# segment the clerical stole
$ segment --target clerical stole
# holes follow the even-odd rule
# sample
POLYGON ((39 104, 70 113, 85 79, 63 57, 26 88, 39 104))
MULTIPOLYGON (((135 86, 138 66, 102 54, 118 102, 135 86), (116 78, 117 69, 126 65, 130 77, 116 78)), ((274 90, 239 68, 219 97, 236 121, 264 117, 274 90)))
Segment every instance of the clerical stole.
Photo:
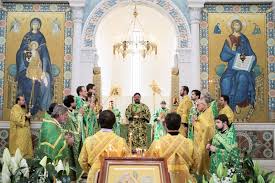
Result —
POLYGON ((79 157, 79 161, 80 165, 84 171, 88 173, 87 183, 96 183, 96 177, 95 177, 97 173, 100 169, 103 162, 104 157, 124 157, 129 156, 130 152, 126 143, 124 139, 116 135, 112 132, 107 132, 99 131, 94 135, 90 137, 87 138, 83 146, 79 157))
POLYGON ((152 157, 161 157, 167 159, 168 169, 172 183, 181 183, 196 182, 196 179, 191 175, 190 171, 194 174, 197 170, 197 168, 199 157, 197 153, 194 150, 193 142, 189 139, 186 138, 180 134, 173 136, 168 134, 153 142, 147 153, 147 156, 152 157))

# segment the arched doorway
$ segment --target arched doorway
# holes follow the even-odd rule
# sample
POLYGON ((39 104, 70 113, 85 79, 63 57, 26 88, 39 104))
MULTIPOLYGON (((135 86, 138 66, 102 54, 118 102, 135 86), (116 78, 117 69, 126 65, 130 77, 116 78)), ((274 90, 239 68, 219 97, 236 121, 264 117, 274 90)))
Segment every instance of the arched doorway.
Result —
MULTIPOLYGON (((96 67, 98 72, 98 66, 102 66, 100 62, 100 58, 102 54, 100 55, 101 50, 97 47, 97 41, 96 41, 100 27, 102 22, 108 18, 108 15, 112 13, 117 8, 122 8, 129 5, 130 1, 114 1, 102 0, 91 13, 88 17, 84 25, 82 37, 83 38, 82 42, 81 55, 89 55, 80 60, 85 61, 85 59, 92 59, 92 62, 90 70, 96 67)), ((176 40, 175 42, 173 54, 176 55, 174 60, 174 56, 168 58, 170 63, 174 61, 173 67, 177 69, 178 65, 177 61, 179 56, 181 57, 186 54, 190 54, 183 50, 189 50, 191 46, 191 38, 189 26, 186 19, 178 8, 172 2, 167 0, 159 2, 160 1, 142 0, 138 0, 134 2, 137 2, 138 6, 142 6, 153 9, 158 12, 162 16, 164 16, 173 28, 175 33, 176 40)), ((108 91, 108 87, 110 88, 111 83, 107 84, 106 85, 102 83, 102 88, 103 95, 107 95, 108 91)), ((171 92, 170 96, 174 95, 178 96, 178 88, 174 89, 170 87, 171 92)), ((170 85, 175 84, 175 82, 170 81, 170 85)), ((113 45, 109 42, 109 46, 113 45)), ((171 75, 171 71, 167 74, 171 75)), ((178 80, 176 85, 179 85, 178 80)), ((148 90, 151 89, 147 86, 148 90)), ((186 56, 189 58, 189 55, 186 56)))

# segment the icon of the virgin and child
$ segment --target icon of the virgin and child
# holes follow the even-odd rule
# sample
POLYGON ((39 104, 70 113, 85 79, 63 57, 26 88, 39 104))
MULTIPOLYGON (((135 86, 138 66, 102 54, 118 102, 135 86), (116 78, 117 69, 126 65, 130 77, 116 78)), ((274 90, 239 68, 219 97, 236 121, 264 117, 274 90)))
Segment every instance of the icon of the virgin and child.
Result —
POLYGON ((26 104, 29 108, 30 112, 34 115, 40 111, 46 111, 51 103, 53 95, 53 80, 51 68, 51 62, 44 35, 40 31, 42 24, 41 20, 38 18, 33 18, 30 22, 30 31, 25 34, 22 41, 19 49, 16 55, 16 64, 17 72, 16 79, 18 83, 17 86, 17 96, 20 95, 24 96, 26 100, 26 104))

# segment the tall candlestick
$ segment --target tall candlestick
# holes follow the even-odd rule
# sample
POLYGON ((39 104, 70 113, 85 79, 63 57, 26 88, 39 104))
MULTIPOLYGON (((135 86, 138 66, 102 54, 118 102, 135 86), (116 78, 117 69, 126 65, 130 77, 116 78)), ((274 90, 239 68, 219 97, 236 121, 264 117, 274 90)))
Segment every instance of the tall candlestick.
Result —
POLYGON ((30 99, 29 104, 29 112, 31 110, 32 106, 33 99, 32 101, 32 99, 34 95, 34 90, 35 78, 32 78, 32 87, 30 99))

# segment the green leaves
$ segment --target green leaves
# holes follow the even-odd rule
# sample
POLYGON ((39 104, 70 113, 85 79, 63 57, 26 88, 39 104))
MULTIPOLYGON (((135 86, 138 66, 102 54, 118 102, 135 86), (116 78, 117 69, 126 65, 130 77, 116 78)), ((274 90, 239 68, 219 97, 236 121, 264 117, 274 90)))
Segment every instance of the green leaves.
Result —
POLYGON ((217 174, 218 178, 222 179, 221 178, 223 177, 224 173, 222 172, 224 172, 224 168, 222 163, 221 162, 218 166, 217 170, 217 174))
POLYGON ((232 178, 232 183, 237 183, 238 182, 237 178, 237 174, 234 174, 232 178))
POLYGON ((257 179, 257 183, 265 183, 265 181, 262 176, 263 175, 258 175, 257 179))

